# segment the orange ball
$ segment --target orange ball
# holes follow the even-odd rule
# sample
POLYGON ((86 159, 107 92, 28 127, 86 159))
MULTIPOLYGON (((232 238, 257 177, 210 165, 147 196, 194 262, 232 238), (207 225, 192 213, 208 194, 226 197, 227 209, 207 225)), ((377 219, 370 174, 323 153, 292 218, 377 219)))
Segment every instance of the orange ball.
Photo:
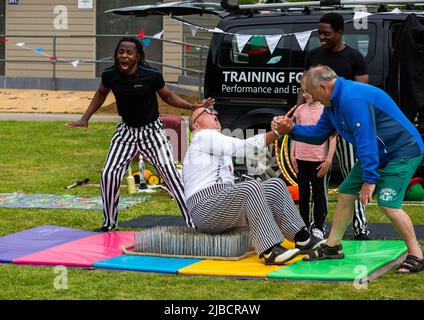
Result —
POLYGON ((288 186, 288 189, 291 194, 291 196, 294 201, 298 201, 299 199, 299 192, 298 187, 292 186, 288 186))
POLYGON ((149 177, 152 176, 152 172, 149 170, 144 170, 144 175, 145 181, 148 181, 149 177))

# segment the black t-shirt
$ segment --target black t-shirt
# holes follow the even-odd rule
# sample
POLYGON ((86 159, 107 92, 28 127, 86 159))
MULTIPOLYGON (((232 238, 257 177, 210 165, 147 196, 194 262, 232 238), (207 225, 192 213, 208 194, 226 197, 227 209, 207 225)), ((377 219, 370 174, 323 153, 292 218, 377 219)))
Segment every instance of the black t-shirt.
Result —
POLYGON ((114 94, 116 101, 118 113, 122 118, 124 123, 131 127, 141 127, 156 120, 159 116, 158 104, 156 95, 156 91, 164 87, 165 83, 163 77, 159 71, 153 68, 144 66, 140 66, 135 74, 128 76, 122 73, 115 65, 104 70, 102 74, 102 83, 106 88, 110 88, 114 94))
POLYGON ((344 49, 338 52, 332 52, 320 47, 314 49, 308 52, 305 58, 304 70, 307 70, 312 66, 320 64, 328 66, 334 70, 338 76, 343 77, 349 80, 353 80, 355 76, 364 75, 368 74, 368 67, 365 59, 360 52, 346 45, 344 49))

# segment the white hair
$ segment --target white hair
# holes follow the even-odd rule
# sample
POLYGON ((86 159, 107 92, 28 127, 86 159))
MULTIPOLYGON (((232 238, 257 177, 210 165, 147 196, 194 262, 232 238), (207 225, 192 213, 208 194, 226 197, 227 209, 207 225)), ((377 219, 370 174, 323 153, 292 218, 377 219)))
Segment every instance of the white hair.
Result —
POLYGON ((329 67, 325 65, 317 65, 312 67, 309 70, 304 73, 302 80, 303 83, 307 83, 314 87, 320 86, 319 85, 323 82, 329 82, 338 77, 334 70, 329 67))

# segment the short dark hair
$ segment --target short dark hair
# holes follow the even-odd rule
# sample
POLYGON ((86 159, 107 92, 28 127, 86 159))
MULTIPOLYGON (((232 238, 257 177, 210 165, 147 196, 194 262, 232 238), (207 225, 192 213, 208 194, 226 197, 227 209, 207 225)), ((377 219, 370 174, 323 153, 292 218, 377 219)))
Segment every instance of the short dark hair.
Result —
POLYGON ((336 32, 343 31, 344 29, 344 20, 343 16, 337 13, 333 12, 323 15, 320 19, 319 22, 320 23, 330 24, 334 31, 336 32))
POLYGON ((134 43, 136 47, 137 53, 139 56, 138 64, 140 65, 144 65, 146 64, 145 60, 145 56, 143 47, 140 41, 137 39, 133 37, 123 37, 118 43, 115 50, 114 54, 115 64, 117 64, 116 56, 118 52, 120 46, 122 42, 130 42, 134 43))

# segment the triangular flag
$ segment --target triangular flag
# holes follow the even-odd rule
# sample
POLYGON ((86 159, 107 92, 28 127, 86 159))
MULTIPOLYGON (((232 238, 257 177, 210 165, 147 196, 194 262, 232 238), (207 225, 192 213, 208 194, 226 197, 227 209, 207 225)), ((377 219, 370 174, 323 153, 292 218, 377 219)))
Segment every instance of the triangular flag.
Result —
POLYGON ((52 61, 56 61, 59 59, 56 57, 49 56, 49 60, 52 61))
POLYGON ((224 33, 224 31, 216 27, 213 29, 208 29, 209 32, 216 33, 224 33))
POLYGON ((392 10, 391 13, 398 14, 403 12, 398 8, 396 8, 392 10))
POLYGON ((265 35, 266 43, 267 41, 268 47, 269 49, 271 54, 273 54, 273 52, 278 44, 282 36, 283 35, 265 35))
POLYGON ((373 14, 368 12, 362 11, 356 11, 354 15, 353 20, 357 20, 362 19, 368 16, 372 15, 373 14))
POLYGON ((311 33, 315 30, 308 30, 310 31, 298 32, 300 33, 295 33, 295 36, 297 40, 302 51, 305 49, 306 45, 308 42, 311 35, 311 33))
POLYGON ((74 60, 76 61, 71 62, 72 66, 75 68, 77 68, 80 62, 79 60, 74 60))
POLYGON ((20 47, 24 47, 25 45, 25 43, 16 43, 16 46, 20 47))
POLYGON ((42 48, 35 48, 34 51, 38 53, 41 53, 45 50, 42 48))
POLYGON ((246 35, 236 34, 236 39, 238 48, 240 53, 242 52, 244 47, 250 39, 253 36, 251 35, 246 35))
POLYGON ((145 36, 145 32, 143 27, 138 33, 137 37, 138 36, 140 38, 144 38, 145 36))
POLYGON ((151 43, 151 40, 146 38, 147 39, 143 39, 143 43, 145 48, 149 47, 151 43))
POLYGON ((8 39, 6 38, 0 38, 0 42, 4 42, 4 43, 8 41, 8 39))
POLYGON ((162 31, 158 33, 153 36, 153 38, 157 39, 161 39, 163 34, 163 31, 162 31))
POLYGON ((197 28, 196 28, 192 26, 191 29, 192 36, 195 37, 197 33, 197 28))
POLYGON ((190 45, 186 44, 184 45, 185 51, 189 51, 190 47, 190 45))

